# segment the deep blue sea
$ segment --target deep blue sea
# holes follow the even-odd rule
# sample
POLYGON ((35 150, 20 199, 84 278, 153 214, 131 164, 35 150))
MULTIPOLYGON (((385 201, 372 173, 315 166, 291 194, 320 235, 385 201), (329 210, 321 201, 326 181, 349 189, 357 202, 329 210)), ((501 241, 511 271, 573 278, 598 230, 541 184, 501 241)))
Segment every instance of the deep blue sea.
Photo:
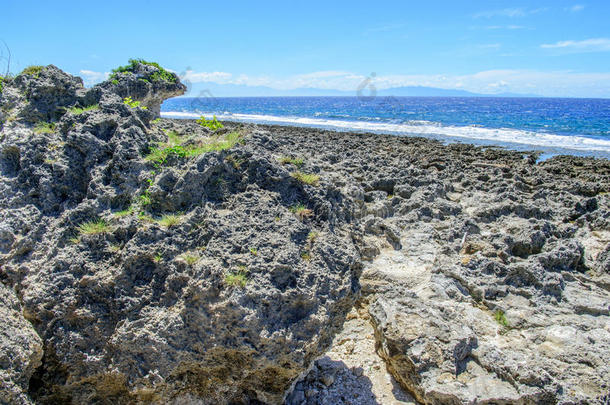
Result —
POLYGON ((250 97, 234 98, 204 97, 200 98, 177 98, 166 100, 162 106, 162 116, 174 118, 196 118, 202 115, 209 117, 215 115, 222 120, 272 124, 304 126, 349 131, 383 133, 405 136, 423 136, 447 142, 459 142, 483 145, 496 145, 519 150, 541 150, 546 157, 558 154, 569 154, 610 158, 610 99, 507 98, 423 97, 381 97, 369 98, 347 97, 250 97))

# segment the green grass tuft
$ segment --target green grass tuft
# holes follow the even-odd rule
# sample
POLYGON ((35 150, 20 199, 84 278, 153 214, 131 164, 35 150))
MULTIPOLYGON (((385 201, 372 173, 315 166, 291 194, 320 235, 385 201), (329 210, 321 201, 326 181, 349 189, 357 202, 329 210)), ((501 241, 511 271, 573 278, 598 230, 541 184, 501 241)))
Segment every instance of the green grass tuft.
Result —
POLYGON ((313 216, 313 211, 304 206, 302 203, 297 203, 297 204, 291 207, 290 206, 290 211, 296 215, 300 220, 303 220, 312 216, 313 216))
POLYGON ((302 158, 292 158, 290 157, 284 156, 279 159, 279 162, 283 165, 291 164, 296 166, 298 168, 302 167, 304 163, 304 159, 302 158))
POLYGON ((34 128, 34 132, 37 134, 51 133, 55 132, 56 128, 56 124, 55 123, 45 122, 39 122, 34 128))
POLYGON ((494 318, 498 324, 506 328, 509 328, 510 326, 505 314, 502 310, 496 310, 494 314, 494 318))
POLYGON ((315 231, 310 231, 307 237, 307 241, 311 244, 319 237, 319 233, 315 231))
POLYGON ((175 226, 176 226, 182 222, 183 216, 180 214, 166 214, 161 217, 157 222, 160 225, 169 228, 175 226))
POLYGON ((132 215, 134 213, 134 209, 135 210, 133 205, 131 205, 126 209, 114 212, 114 214, 113 215, 118 218, 120 218, 132 215))
POLYGON ((290 174, 293 177, 300 182, 304 184, 315 186, 319 185, 319 179, 321 178, 317 175, 313 174, 307 174, 300 171, 296 171, 290 174))
POLYGON ((196 254, 190 253, 185 253, 181 255, 181 258, 190 266, 194 265, 195 264, 200 260, 200 256, 196 254))
POLYGON ((243 288, 245 287, 248 281, 247 274, 248 276, 248 269, 244 266, 238 266, 238 269, 230 272, 225 275, 225 283, 230 286, 238 287, 243 288))
POLYGON ((85 107, 72 107, 66 110, 69 112, 74 115, 79 115, 83 113, 88 111, 99 110, 100 108, 98 104, 97 104, 85 107))
POLYGON ((78 230, 81 235, 88 235, 101 234, 106 233, 110 231, 110 226, 102 219, 86 222, 78 226, 78 230))
POLYGON ((156 148, 152 148, 150 152, 145 159, 158 164, 165 164, 170 157, 187 158, 198 156, 202 154, 214 151, 223 151, 231 148, 242 141, 242 135, 238 132, 231 132, 220 139, 216 139, 210 142, 197 145, 192 145, 184 146, 175 144, 181 142, 182 137, 175 133, 170 132, 168 135, 168 142, 156 148))
POLYGON ((36 65, 31 65, 22 70, 23 71, 19 74, 22 75, 28 75, 33 76, 37 78, 44 68, 44 66, 36 65))

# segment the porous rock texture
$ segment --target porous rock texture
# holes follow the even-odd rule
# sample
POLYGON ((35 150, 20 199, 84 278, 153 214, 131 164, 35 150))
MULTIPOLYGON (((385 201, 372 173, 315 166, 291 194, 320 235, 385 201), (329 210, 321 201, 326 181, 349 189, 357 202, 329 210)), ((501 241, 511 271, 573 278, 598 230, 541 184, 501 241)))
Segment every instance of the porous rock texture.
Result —
MULTIPOLYGON (((280 154, 298 154, 314 164, 323 178, 336 179, 355 204, 354 240, 365 263, 362 276, 360 305, 367 307, 375 330, 377 350, 395 379, 422 404, 539 404, 608 403, 610 386, 610 275, 607 262, 610 245, 610 165, 609 161, 561 156, 535 165, 535 155, 457 144, 444 146, 428 140, 271 127, 280 154)), ((296 387, 326 390, 317 370, 296 387)), ((336 403, 351 403, 340 399, 336 403)))
MULTIPOLYGON (((413 138, 231 123, 213 133, 191 121, 155 120, 161 100, 185 91, 178 80, 159 83, 152 79, 156 67, 144 65, 88 90, 81 81, 50 65, 37 74, 8 80, 0 97, 2 127, 0 142, 0 276, 5 333, 0 336, 3 396, 24 403, 225 403, 385 403, 366 380, 368 371, 354 365, 353 356, 341 366, 340 341, 333 348, 333 361, 324 356, 357 300, 358 319, 372 322, 376 350, 399 385, 422 404, 567 404, 608 402, 610 343, 610 162, 603 160, 559 156, 538 164, 535 155, 413 138), (299 182, 298 171, 319 176, 319 181, 299 182), (128 95, 148 108, 131 107, 122 102, 128 95), (239 140, 228 148, 210 148, 229 139, 239 140), (95 106, 83 112, 71 108, 95 106)), ((371 335, 361 322, 343 333, 355 348, 358 333, 371 335)), ((365 355, 367 365, 379 364, 365 355)))
MULTIPOLYGON (((18 77, 4 86, 1 102, 9 118, 2 128, 0 197, 2 224, 2 288, 19 297, 19 302, 10 301, 10 325, 24 323, 16 310, 20 304, 29 323, 23 339, 4 335, 0 347, 3 353, 22 342, 18 358, 11 360, 6 384, 26 389, 35 403, 214 403, 280 403, 293 381, 327 348, 354 301, 361 262, 345 224, 350 212, 338 190, 324 181, 318 187, 301 184, 266 150, 274 143, 269 134, 250 128, 238 128, 240 143, 229 149, 184 156, 178 147, 161 162, 143 158, 159 142, 167 142, 168 129, 154 119, 154 106, 144 109, 123 104, 123 87, 108 83, 84 90, 79 81, 49 65, 36 77, 18 77), (21 83, 27 83, 46 103, 32 105, 21 83), (51 130, 39 131, 33 122, 41 118, 54 124, 51 130), (105 221, 94 231, 80 226, 99 219, 105 221), (40 338, 45 349, 42 363, 28 379, 40 360, 40 338), (82 113, 69 107, 98 105, 82 113), (296 211, 299 204, 311 211, 296 211)), ((195 123, 171 126, 187 136, 184 145, 204 146, 227 136, 226 129, 213 134, 195 123)), ((183 86, 178 83, 166 93, 179 94, 183 86)), ((120 80, 143 81, 129 74, 120 80)), ((138 93, 133 100, 148 96, 138 93)))

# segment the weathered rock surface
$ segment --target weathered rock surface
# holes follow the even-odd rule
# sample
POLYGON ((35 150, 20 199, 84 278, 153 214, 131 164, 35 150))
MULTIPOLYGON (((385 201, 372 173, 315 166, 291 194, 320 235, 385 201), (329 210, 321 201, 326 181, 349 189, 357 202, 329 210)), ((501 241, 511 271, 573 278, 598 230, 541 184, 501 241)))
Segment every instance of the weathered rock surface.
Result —
POLYGON ((533 155, 467 145, 444 145, 426 139, 332 132, 300 128, 230 124, 215 133, 189 121, 155 120, 161 100, 184 91, 179 81, 158 82, 154 65, 134 65, 133 69, 89 90, 79 80, 50 65, 32 77, 17 77, 5 83, 0 99, 3 123, 0 137, 0 272, 3 318, 8 326, 1 338, 3 400, 42 403, 379 403, 411 401, 397 385, 425 404, 511 403, 598 403, 608 401, 610 344, 610 162, 561 156, 537 165, 533 155), (303 184, 292 175, 297 171, 319 175, 319 184, 303 184), (397 383, 387 378, 372 350, 373 344, 397 383), (342 333, 337 335, 357 299, 361 315, 349 317, 342 333), (122 101, 128 95, 148 108, 130 107, 122 101), (361 323, 370 318, 374 334, 361 323))
MULTIPOLYGON (((2 132, 0 198, 2 221, 2 280, 18 293, 25 314, 45 344, 43 362, 29 381, 29 394, 37 403, 160 402, 246 403, 255 401, 280 403, 294 379, 325 351, 353 304, 361 264, 345 223, 349 210, 340 192, 324 180, 317 187, 300 184, 267 150, 274 143, 269 134, 250 128, 234 128, 242 141, 228 150, 181 154, 189 144, 202 148, 223 138, 228 131, 213 133, 193 123, 175 124, 153 123, 151 110, 127 106, 113 84, 106 83, 88 90, 77 88, 74 97, 48 109, 96 104, 100 107, 77 113, 68 108, 47 131, 37 131, 20 113, 30 108, 24 98, 12 107, 17 118, 6 123, 2 132), (172 149, 161 163, 143 158, 159 141, 166 142, 170 128, 185 136, 180 147, 172 149), (101 230, 83 231, 79 226, 93 220, 103 220, 101 230), (299 217, 293 210, 300 203, 309 211, 299 217)), ((27 386, 31 367, 10 377, 19 387, 27 386)), ((47 66, 39 76, 44 80, 56 70, 47 66)), ((51 86, 45 90, 51 95, 61 91, 51 86)), ((120 79, 138 81, 134 74, 120 79)), ((9 84, 7 94, 19 92, 9 84)), ((36 359, 33 354, 29 363, 35 367, 36 359)))
MULTIPOLYGON (((610 373, 610 301, 607 262, 610 222, 610 163, 602 160, 559 157, 537 165, 517 153, 459 145, 442 146, 420 139, 348 135, 312 130, 272 128, 280 154, 296 153, 318 164, 321 176, 334 179, 354 201, 356 222, 354 237, 363 259, 369 259, 360 281, 375 330, 378 351, 401 386, 414 395, 419 402, 432 404, 509 403, 599 403, 608 400, 610 373)), ((322 383, 314 369, 308 378, 322 383)))
POLYGON ((28 404, 32 403, 27 394, 30 378, 40 364, 42 356, 42 342, 32 326, 23 316, 21 307, 13 291, 2 284, 0 284, 0 380, 0 403, 7 404, 28 404))

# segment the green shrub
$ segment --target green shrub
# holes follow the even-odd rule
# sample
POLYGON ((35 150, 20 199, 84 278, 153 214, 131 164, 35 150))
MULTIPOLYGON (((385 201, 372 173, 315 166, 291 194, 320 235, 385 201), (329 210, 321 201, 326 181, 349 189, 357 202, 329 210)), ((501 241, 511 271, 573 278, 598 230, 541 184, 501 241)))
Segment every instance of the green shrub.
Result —
MULTIPOLYGON (((137 64, 142 64, 152 66, 158 69, 158 71, 151 74, 150 78, 154 81, 163 81, 171 83, 177 83, 177 76, 163 68, 157 63, 148 61, 141 59, 128 59, 128 65, 120 66, 112 71, 110 78, 116 80, 117 74, 131 72, 135 72, 137 64)), ((118 82, 114 84, 118 84, 118 82)))
POLYGON ((314 174, 307 174, 300 171, 296 171, 290 174, 293 177, 300 182, 308 185, 317 186, 319 183, 319 176, 314 174))
POLYGON ((48 133, 52 133, 54 132, 56 128, 56 124, 55 123, 45 122, 40 122, 34 127, 34 132, 38 134, 48 133))
POLYGON ((238 266, 238 269, 230 272, 225 275, 225 283, 230 286, 238 287, 243 288, 245 287, 248 281, 247 277, 248 271, 245 266, 238 266))
POLYGON ((86 222, 78 226, 78 230, 81 235, 89 235, 106 233, 110 231, 110 226, 102 219, 86 222))
POLYGON ((98 104, 95 104, 90 106, 84 107, 72 107, 66 110, 69 112, 74 115, 79 115, 83 113, 88 111, 99 110, 100 108, 98 104))
POLYGON ((139 200, 141 205, 144 206, 150 205, 152 202, 150 195, 150 193, 147 189, 144 193, 139 196, 139 200))
POLYGON ((0 76, 0 93, 2 93, 3 89, 3 84, 5 80, 6 79, 2 76, 0 76))
POLYGON ((224 125, 218 121, 215 115, 214 114, 213 119, 209 120, 208 120, 203 116, 196 120, 197 123, 203 127, 206 127, 214 131, 218 129, 220 129, 224 127, 224 125))
POLYGON ((125 105, 126 105, 131 108, 138 108, 147 109, 147 107, 143 106, 141 106, 141 103, 142 102, 133 100, 131 97, 125 97, 123 101, 125 105))
POLYGON ((19 74, 22 75, 28 75, 33 76, 36 78, 38 78, 40 74, 44 67, 45 66, 36 65, 32 65, 27 67, 19 74))

